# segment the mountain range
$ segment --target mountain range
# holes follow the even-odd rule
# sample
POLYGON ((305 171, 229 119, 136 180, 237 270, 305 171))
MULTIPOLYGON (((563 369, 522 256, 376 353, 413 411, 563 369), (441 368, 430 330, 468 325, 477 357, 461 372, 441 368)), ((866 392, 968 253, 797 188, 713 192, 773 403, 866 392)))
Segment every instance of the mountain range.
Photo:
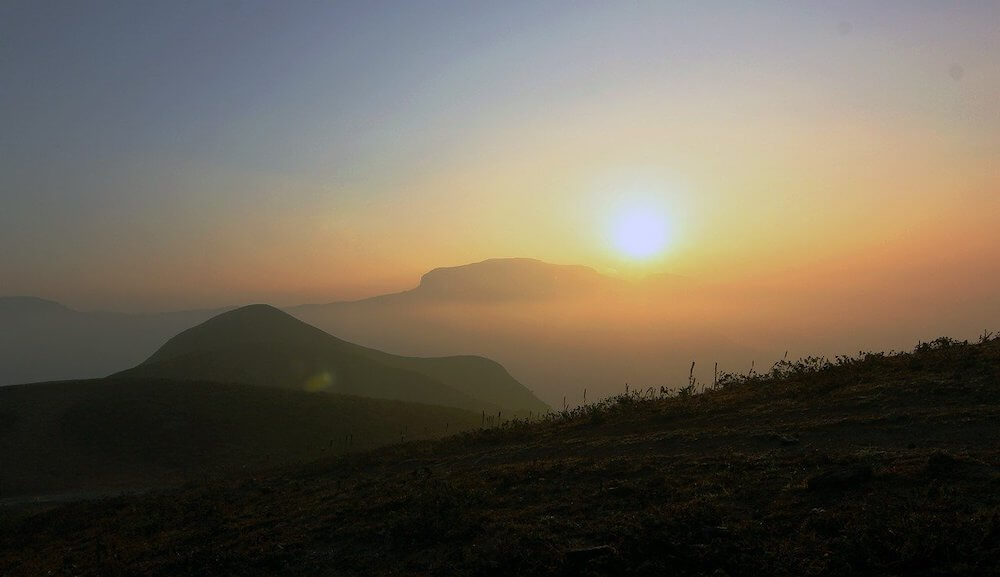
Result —
MULTIPOLYGON (((510 258, 436 269, 425 274, 413 289, 359 300, 295 306, 283 309, 298 319, 353 343, 407 357, 461 356, 434 370, 442 361, 419 361, 422 371, 467 395, 453 384, 471 369, 500 382, 512 377, 528 386, 549 406, 561 407, 565 395, 569 404, 580 402, 585 388, 594 396, 620 391, 625 383, 655 385, 685 381, 693 360, 699 360, 697 371, 703 379, 710 378, 704 371, 715 361, 728 370, 746 368, 752 360, 770 357, 737 344, 705 318, 679 317, 677 311, 705 310, 705 306, 690 302, 700 294, 697 284, 680 276, 658 275, 641 282, 627 282, 583 266, 551 264, 532 259, 510 258), (501 363, 506 371, 471 357, 485 357, 501 363)), ((0 384, 101 377, 141 364, 151 352, 175 335, 229 309, 184 311, 154 314, 131 314, 76 311, 54 302, 28 298, 0 298, 0 384)), ((530 400, 500 397, 478 399, 499 407, 515 401, 531 407, 530 400)), ((155 370, 167 371, 165 363, 155 370)))

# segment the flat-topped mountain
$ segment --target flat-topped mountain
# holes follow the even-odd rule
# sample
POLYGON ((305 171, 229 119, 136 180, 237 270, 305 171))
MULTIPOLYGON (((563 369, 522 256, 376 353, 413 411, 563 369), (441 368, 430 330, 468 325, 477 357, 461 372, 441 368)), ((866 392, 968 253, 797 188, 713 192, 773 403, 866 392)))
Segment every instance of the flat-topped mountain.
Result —
POLYGON ((624 285, 618 280, 602 275, 590 267, 575 265, 559 265, 528 258, 488 259, 481 262, 459 266, 436 268, 423 275, 419 285, 408 293, 428 298, 434 298, 454 300, 508 300, 562 298, 597 292, 607 292, 620 288, 624 285))
POLYGON ((589 296, 611 295, 629 289, 628 283, 602 274, 587 266, 554 264, 530 258, 496 258, 458 266, 436 268, 424 274, 416 287, 402 292, 380 295, 351 302, 340 302, 297 306, 292 309, 297 311, 326 306, 361 304, 399 304, 421 302, 480 303, 499 302, 517 303, 589 296))
POLYGON ((474 357, 412 358, 393 355, 344 341, 268 305, 252 305, 223 313, 172 338, 143 363, 116 376, 134 378, 156 378, 237 383, 299 390, 327 392, 448 406, 480 411, 540 412, 548 408, 496 363, 487 359, 474 357))

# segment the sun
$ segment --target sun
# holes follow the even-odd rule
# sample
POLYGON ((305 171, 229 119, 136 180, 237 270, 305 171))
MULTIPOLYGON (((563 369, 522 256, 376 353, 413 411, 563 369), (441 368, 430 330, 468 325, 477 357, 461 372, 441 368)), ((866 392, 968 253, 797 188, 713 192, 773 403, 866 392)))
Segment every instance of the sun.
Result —
POLYGON ((613 226, 613 241, 617 250, 627 257, 634 260, 648 260, 660 254, 666 250, 671 240, 671 229, 666 215, 652 206, 630 206, 620 212, 613 226))

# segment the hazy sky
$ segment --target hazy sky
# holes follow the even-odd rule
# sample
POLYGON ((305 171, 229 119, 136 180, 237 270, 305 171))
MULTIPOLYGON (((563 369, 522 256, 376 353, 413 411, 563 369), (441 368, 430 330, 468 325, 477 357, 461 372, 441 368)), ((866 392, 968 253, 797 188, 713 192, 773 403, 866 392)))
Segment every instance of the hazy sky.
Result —
POLYGON ((332 300, 406 288, 426 269, 502 256, 527 256, 629 275, 666 271, 725 282, 763 282, 764 277, 834 284, 881 270, 904 291, 914 277, 933 283, 939 273, 982 283, 1000 279, 1000 3, 996 2, 297 2, 7 2, 0 3, 0 294, 39 294, 81 308, 170 309, 263 300, 283 304, 332 300), (640 264, 615 248, 615 228, 631 210, 651 215, 666 226, 666 249, 640 264))

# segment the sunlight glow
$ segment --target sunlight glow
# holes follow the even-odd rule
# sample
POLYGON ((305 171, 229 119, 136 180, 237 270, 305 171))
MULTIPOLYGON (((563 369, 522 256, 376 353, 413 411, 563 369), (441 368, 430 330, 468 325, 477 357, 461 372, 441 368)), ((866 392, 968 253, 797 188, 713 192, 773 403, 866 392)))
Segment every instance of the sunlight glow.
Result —
POLYGON ((665 216, 652 208, 635 206, 624 210, 619 216, 614 227, 614 243, 617 249, 629 258, 637 260, 645 260, 657 255, 665 250, 670 241, 671 231, 665 216))

